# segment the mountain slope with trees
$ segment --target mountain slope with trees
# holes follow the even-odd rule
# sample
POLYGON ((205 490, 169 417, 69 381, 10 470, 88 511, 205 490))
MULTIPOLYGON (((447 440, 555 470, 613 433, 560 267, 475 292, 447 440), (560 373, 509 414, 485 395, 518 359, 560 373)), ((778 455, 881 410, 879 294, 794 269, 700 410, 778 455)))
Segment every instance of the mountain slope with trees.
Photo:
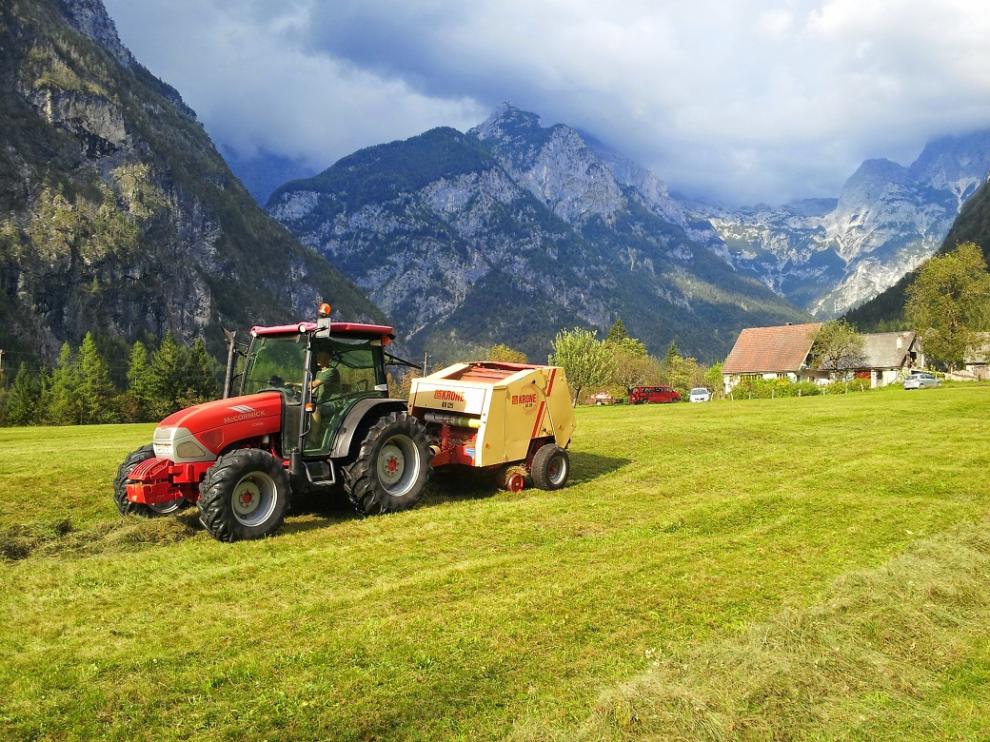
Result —
POLYGON ((142 67, 119 41, 113 24, 99 0, 11 0, 0 5, 0 312, 0 344, 11 359, 35 364, 55 359, 62 342, 78 343, 90 329, 103 345, 125 354, 126 342, 140 337, 156 342, 167 330, 186 341, 202 334, 218 348, 221 323, 241 328, 255 322, 285 320, 311 315, 319 297, 330 299, 347 318, 382 319, 381 313, 325 260, 300 244, 256 205, 219 156, 205 130, 177 93, 142 67))

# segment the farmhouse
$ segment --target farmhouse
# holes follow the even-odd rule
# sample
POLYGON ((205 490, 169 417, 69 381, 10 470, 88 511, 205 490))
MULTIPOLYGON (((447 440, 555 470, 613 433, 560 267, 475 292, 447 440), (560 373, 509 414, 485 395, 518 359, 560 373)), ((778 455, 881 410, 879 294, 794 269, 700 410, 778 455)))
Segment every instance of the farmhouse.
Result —
POLYGON ((838 373, 814 368, 811 353, 813 342, 822 323, 749 328, 742 331, 723 366, 724 393, 728 393, 745 377, 826 383, 836 376, 851 376, 869 381, 871 388, 887 385, 912 368, 925 366, 919 337, 911 331, 864 334, 863 352, 860 358, 838 373))
POLYGON ((963 367, 966 374, 977 380, 986 380, 990 379, 990 333, 987 332, 977 333, 979 337, 978 344, 968 352, 964 358, 963 367))
POLYGON ((723 365, 724 390, 727 395, 743 379, 749 377, 768 379, 784 378, 793 381, 817 381, 829 378, 827 372, 812 368, 810 356, 812 345, 821 323, 800 324, 743 329, 723 365))
POLYGON ((863 334, 864 341, 863 352, 860 362, 848 369, 857 379, 869 380, 871 388, 881 387, 896 381, 913 368, 924 367, 925 363, 920 338, 912 331, 863 334))

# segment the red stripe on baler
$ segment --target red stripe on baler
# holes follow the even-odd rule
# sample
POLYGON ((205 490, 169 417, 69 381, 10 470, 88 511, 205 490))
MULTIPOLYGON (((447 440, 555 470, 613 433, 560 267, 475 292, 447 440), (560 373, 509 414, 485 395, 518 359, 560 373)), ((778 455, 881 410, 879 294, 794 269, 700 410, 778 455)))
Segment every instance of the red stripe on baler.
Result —
POLYGON ((545 406, 545 402, 541 402, 536 418, 535 424, 532 432, 530 438, 534 438, 539 430, 543 415, 545 406))

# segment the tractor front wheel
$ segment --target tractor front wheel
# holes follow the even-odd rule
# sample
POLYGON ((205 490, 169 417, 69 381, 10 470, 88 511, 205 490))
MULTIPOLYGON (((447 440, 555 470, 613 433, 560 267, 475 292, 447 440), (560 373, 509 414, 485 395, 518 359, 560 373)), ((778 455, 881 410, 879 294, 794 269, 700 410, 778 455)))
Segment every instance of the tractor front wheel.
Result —
POLYGON ((368 515, 395 512, 411 508, 421 500, 430 470, 430 459, 425 429, 416 419, 403 412, 393 412, 383 417, 368 430, 355 460, 342 470, 344 487, 350 501, 359 513, 368 515))
POLYGON ((547 444, 538 449, 534 457, 531 468, 531 475, 535 486, 540 489, 547 490, 554 490, 562 488, 566 483, 569 473, 569 458, 566 450, 554 444, 547 444))
POLYGON ((140 463, 155 456, 152 444, 148 444, 128 454, 118 469, 114 484, 114 499, 119 511, 123 515, 134 514, 146 517, 157 517, 172 514, 188 506, 188 502, 183 497, 169 502, 153 505, 130 502, 127 497, 126 486, 130 472, 140 463))
POLYGON ((289 477, 281 461, 265 451, 257 449, 239 449, 219 457, 200 484, 200 497, 198 503, 201 522, 216 539, 227 542, 264 537, 276 531, 283 523, 289 503, 291 488, 289 477))

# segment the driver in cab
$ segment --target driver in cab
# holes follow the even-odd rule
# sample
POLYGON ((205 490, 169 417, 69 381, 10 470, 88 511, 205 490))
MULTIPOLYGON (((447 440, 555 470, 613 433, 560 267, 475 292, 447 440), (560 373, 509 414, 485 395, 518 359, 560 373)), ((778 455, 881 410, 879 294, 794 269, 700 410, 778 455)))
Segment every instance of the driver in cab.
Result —
POLYGON ((322 411, 323 405, 331 401, 341 391, 341 378, 331 353, 327 351, 317 351, 315 359, 317 371, 311 385, 312 397, 315 407, 312 417, 313 424, 314 442, 318 445, 322 439, 323 429, 322 411))
POLYGON ((330 400, 334 394, 340 391, 340 374, 333 362, 331 353, 324 351, 319 351, 316 355, 317 372, 314 379, 311 383, 311 390, 313 394, 313 401, 317 405, 330 400))

